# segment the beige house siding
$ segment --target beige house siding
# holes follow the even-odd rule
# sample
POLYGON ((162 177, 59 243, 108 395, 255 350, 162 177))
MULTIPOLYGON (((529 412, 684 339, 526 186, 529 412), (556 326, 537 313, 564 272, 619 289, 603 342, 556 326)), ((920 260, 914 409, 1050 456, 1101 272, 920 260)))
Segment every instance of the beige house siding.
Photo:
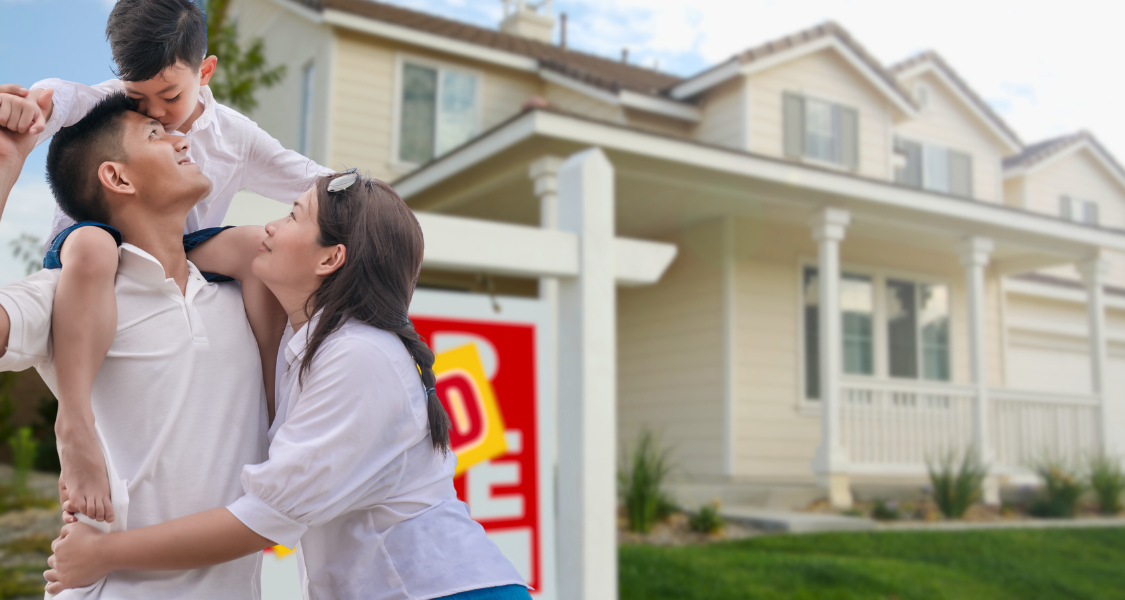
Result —
POLYGON ((623 108, 618 105, 612 105, 598 100, 590 96, 553 83, 547 82, 544 86, 544 96, 550 104, 563 110, 594 119, 623 124, 626 122, 623 108))
POLYGON ((518 113, 528 100, 541 93, 541 83, 537 76, 529 73, 493 69, 484 72, 483 83, 482 131, 487 130, 507 120, 518 113))
POLYGON ((1019 177, 1009 178, 1004 180, 1004 203, 1009 206, 1017 208, 1023 208, 1026 200, 1025 195, 1025 185, 1024 178, 1019 177))
POLYGON ((691 137, 694 124, 681 120, 636 110, 626 109, 625 114, 628 126, 660 134, 686 138, 691 137))
POLYGON ((746 84, 744 78, 739 77, 734 80, 712 89, 702 98, 701 105, 702 121, 696 126, 695 137, 700 141, 741 150, 747 149, 747 141, 744 137, 743 125, 749 118, 749 105, 744 102, 746 95, 744 89, 746 84))
POLYGON ((1125 190, 1087 151, 1083 150, 1047 165, 1025 176, 1027 187, 1027 209, 1059 217, 1059 197, 1065 194, 1083 200, 1093 200, 1099 204, 1101 224, 1106 227, 1125 229, 1125 190))
POLYGON ((683 238, 672 240, 680 245, 680 254, 658 284, 650 287, 618 290, 618 436, 623 448, 629 446, 643 426, 660 434, 679 472, 703 475, 719 475, 722 470, 723 436, 723 369, 721 274, 713 248, 700 248, 691 243, 698 238, 706 247, 719 237, 717 225, 707 224, 686 232, 683 238))
POLYGON ((866 177, 885 180, 890 180, 890 136, 892 108, 883 95, 837 53, 831 49, 825 49, 749 76, 750 132, 750 151, 780 158, 783 154, 782 95, 786 92, 798 93, 814 98, 837 103, 856 109, 859 115, 859 174, 866 177))
POLYGON ((333 138, 331 164, 357 168, 368 171, 372 177, 388 180, 394 180, 401 172, 392 168, 392 130, 395 78, 395 47, 372 38, 340 32, 337 39, 337 62, 335 88, 335 109, 332 119, 333 138))
POLYGON ((896 133, 905 138, 968 153, 972 156, 973 170, 973 195, 975 199, 991 202, 1001 202, 1003 146, 978 118, 936 77, 929 72, 902 82, 906 90, 912 90, 918 84, 923 84, 929 88, 928 103, 916 117, 896 124, 896 133))

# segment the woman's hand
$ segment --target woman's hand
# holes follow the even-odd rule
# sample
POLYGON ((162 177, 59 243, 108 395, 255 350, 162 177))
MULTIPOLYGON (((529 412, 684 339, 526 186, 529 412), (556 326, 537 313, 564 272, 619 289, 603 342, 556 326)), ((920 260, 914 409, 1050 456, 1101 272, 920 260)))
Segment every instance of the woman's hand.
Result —
POLYGON ((52 544, 53 555, 48 558, 48 565, 52 568, 43 574, 47 581, 46 592, 56 595, 63 590, 88 586, 98 581, 113 570, 106 560, 104 544, 106 534, 84 523, 71 523, 63 527, 59 536, 52 544))

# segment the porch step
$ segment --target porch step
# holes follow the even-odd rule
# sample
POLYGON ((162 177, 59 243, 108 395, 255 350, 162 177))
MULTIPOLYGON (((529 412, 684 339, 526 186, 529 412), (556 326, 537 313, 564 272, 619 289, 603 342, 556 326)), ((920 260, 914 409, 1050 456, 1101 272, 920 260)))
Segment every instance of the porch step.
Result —
POLYGON ((763 509, 749 506, 723 506, 719 513, 726 519, 766 530, 799 534, 804 533, 843 531, 866 531, 876 529, 876 522, 866 518, 827 514, 763 509))

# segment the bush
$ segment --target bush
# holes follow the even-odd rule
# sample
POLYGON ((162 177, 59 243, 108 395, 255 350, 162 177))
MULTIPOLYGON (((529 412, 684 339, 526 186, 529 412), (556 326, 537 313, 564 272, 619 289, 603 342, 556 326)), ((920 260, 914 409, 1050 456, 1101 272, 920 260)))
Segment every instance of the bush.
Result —
POLYGON ((900 518, 900 512, 897 502, 893 501, 887 501, 880 499, 876 499, 872 507, 871 515, 873 519, 884 521, 896 520, 900 518))
POLYGON ((980 496, 982 484, 988 473, 988 467, 981 462, 977 453, 972 450, 963 453, 959 462, 957 452, 950 451, 941 456, 937 461, 926 461, 935 504, 946 518, 957 519, 961 518, 971 505, 975 503, 980 496))
POLYGON ((630 530, 647 534, 656 522, 675 510, 675 506, 664 490, 665 481, 670 471, 667 449, 663 449, 658 438, 645 428, 639 435, 632 452, 625 452, 624 463, 618 471, 619 491, 625 506, 630 530))
POLYGON ((1039 496, 1030 505, 1029 512, 1032 516, 1051 518, 1069 518, 1075 516, 1078 502, 1085 491, 1085 485, 1074 469, 1064 461, 1059 459, 1048 459, 1034 466, 1034 471, 1044 480, 1044 485, 1039 496))
POLYGON ((32 437, 32 429, 28 427, 22 427, 7 441, 12 451, 14 472, 13 481, 14 494, 18 497, 25 497, 29 495, 28 480, 35 459, 37 444, 32 437))
POLYGON ((709 534, 718 533, 723 527, 724 521, 719 512, 719 507, 717 501, 709 504, 701 506, 697 512, 690 517, 689 521, 689 525, 692 530, 697 532, 709 534))
POLYGON ((1097 501, 1099 512, 1106 515, 1115 515, 1122 511, 1122 495, 1125 490, 1125 471, 1120 458, 1113 457, 1101 453, 1091 456, 1089 463, 1089 485, 1093 492, 1097 501))

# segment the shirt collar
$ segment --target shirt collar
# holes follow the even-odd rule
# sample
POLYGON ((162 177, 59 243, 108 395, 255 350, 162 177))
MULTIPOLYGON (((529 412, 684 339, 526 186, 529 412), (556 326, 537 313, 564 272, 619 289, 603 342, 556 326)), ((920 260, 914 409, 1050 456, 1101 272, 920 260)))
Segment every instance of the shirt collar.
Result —
MULTIPOLYGON (((295 361, 302 360, 307 348, 308 338, 318 322, 321 313, 319 310, 313 317, 294 333, 292 337, 287 344, 285 350, 286 361, 291 366, 295 361)), ((287 322, 287 327, 291 327, 287 322)))
MULTIPOLYGON (((119 262, 118 273, 123 274, 137 282, 155 288, 163 287, 169 280, 163 266, 160 262, 147 252, 129 243, 123 243, 119 249, 119 262)), ((205 283, 205 279, 195 265, 188 261, 189 279, 197 280, 205 283)))
POLYGON ((201 86, 199 96, 199 100, 204 106, 204 111, 196 121, 192 125, 190 132, 202 130, 208 127, 213 127, 216 135, 221 138, 222 134, 216 114, 216 102, 211 91, 208 86, 201 86))

